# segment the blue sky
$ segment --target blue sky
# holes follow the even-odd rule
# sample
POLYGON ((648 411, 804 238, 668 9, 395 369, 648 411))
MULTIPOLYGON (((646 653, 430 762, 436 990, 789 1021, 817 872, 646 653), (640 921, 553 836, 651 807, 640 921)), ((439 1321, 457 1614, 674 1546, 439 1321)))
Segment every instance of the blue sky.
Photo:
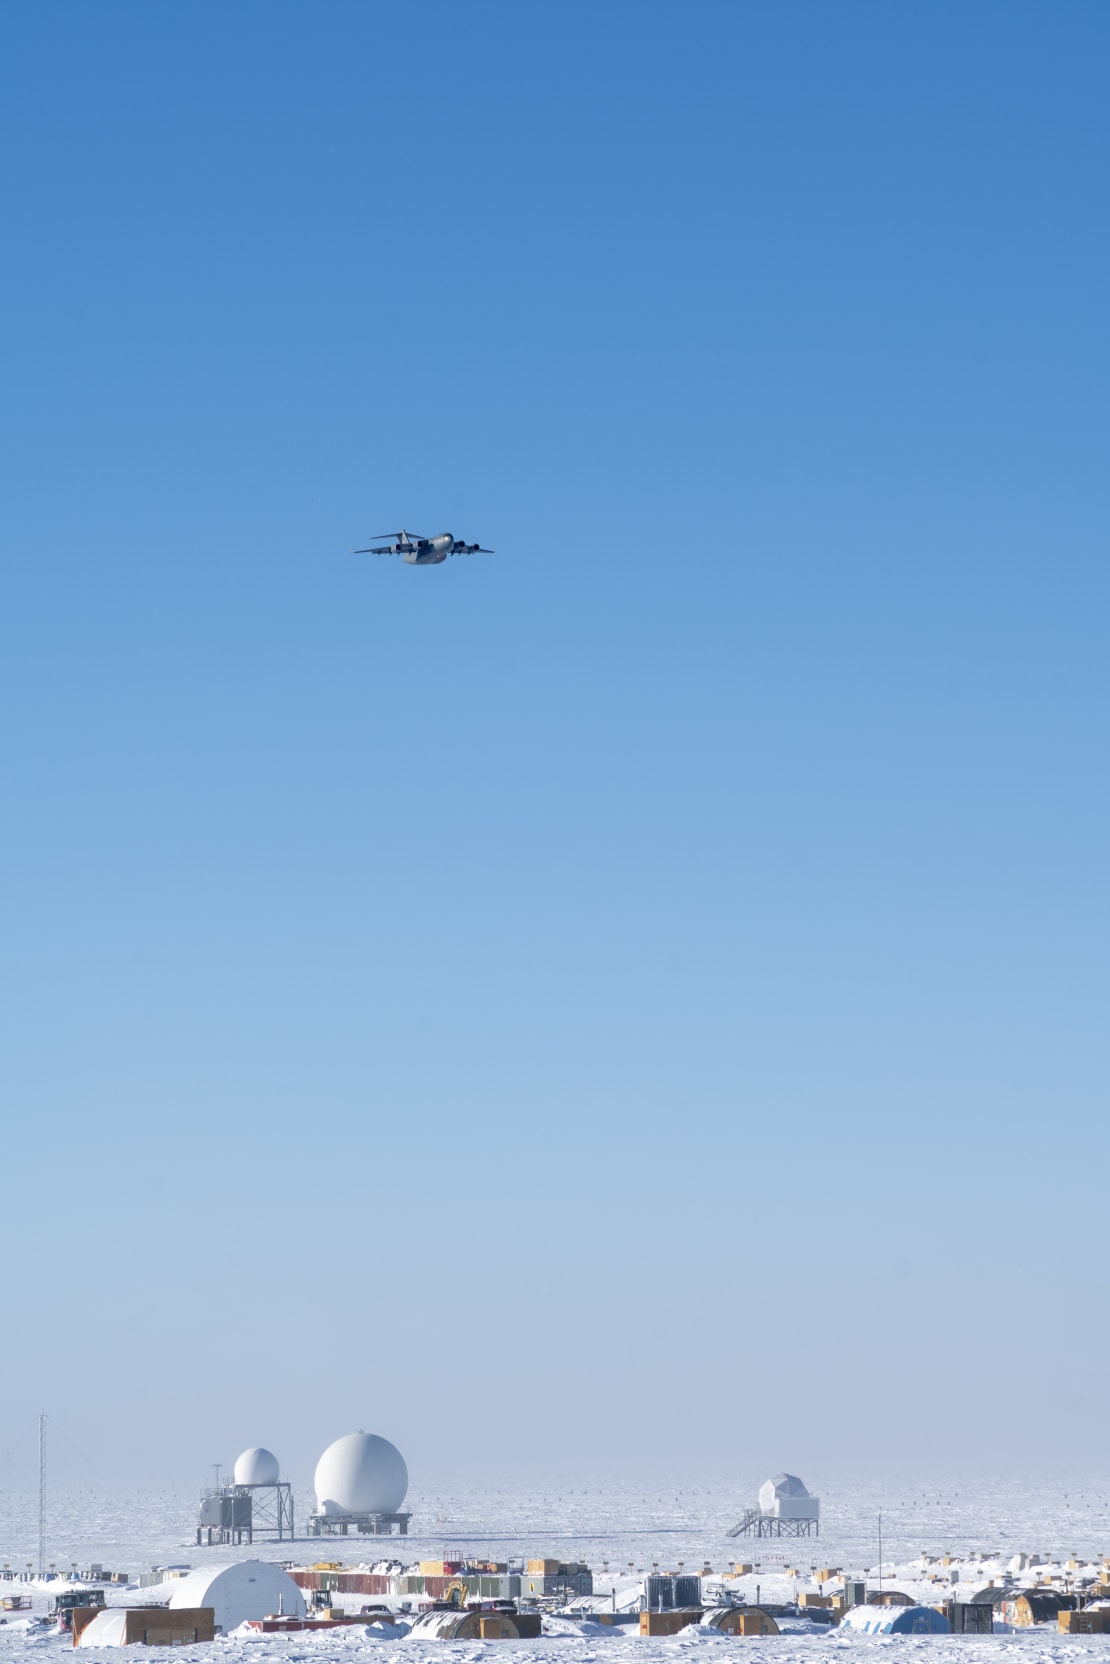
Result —
POLYGON ((41 1406, 109 1446, 124 1478, 190 1480, 255 1441, 300 1464, 354 1425, 396 1437, 421 1481, 461 1463, 519 1475, 550 1461, 636 1470, 646 1436, 695 1468, 720 1469, 722 1428, 744 1429, 736 1462, 820 1468, 831 1424, 855 1445, 893 1438, 902 1464, 1003 1460, 1047 1404, 1065 1411, 1037 1460, 1065 1463, 1091 1451, 1107 1348, 1085 1325, 1105 1245, 1098 1152, 1106 1109, 1107 850, 1107 9, 1099 4, 609 4, 9 5, 3 17, 3 712, 5 1206, 0 1241, 9 1277, 63 1307, 88 1281, 125 1295, 127 1344, 83 1371, 66 1322, 49 1323, 0 1384, 3 1423, 19 1431, 41 1406), (498 553, 419 572, 348 552, 399 524, 492 543, 498 553), (199 1396, 192 1335, 241 1357, 276 1318, 290 1326, 288 1363, 199 1396), (864 1369, 847 1314, 914 1315, 864 1369), (445 1405, 490 1435, 461 1454, 445 1405), (753 1347, 800 1370, 753 1379, 753 1347), (947 1338, 923 1359, 919 1325, 947 1338), (166 1475, 164 1425, 181 1431, 166 1475))

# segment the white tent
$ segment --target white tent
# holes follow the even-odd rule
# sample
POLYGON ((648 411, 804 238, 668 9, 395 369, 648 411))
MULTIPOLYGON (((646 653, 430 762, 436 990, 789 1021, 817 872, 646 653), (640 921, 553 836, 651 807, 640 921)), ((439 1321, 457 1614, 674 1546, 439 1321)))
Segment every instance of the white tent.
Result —
POLYGON ((259 1619, 280 1612, 287 1616, 304 1617, 306 1609, 302 1593, 291 1577, 278 1566, 256 1560, 248 1560, 228 1565, 196 1569, 175 1582, 169 1604, 171 1609, 213 1607, 216 1628, 226 1635, 245 1621, 259 1619))
POLYGON ((123 1644, 124 1632, 127 1616, 127 1609, 123 1607, 115 1607, 102 1610, 82 1628, 76 1644, 80 1646, 118 1646, 123 1644))

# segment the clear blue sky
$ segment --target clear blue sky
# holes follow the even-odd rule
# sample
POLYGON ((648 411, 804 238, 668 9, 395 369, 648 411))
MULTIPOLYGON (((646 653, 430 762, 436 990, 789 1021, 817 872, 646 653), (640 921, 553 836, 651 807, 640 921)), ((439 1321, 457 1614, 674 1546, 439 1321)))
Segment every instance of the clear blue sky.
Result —
POLYGON ((1024 1428, 1049 1466, 1104 1448, 1105 1327, 1089 1320, 1103 1277, 1107 1069, 1108 177, 1110 12, 1103 3, 298 4, 8 4, 0 21, 2 198, 3 804, 3 1263, 11 1302, 38 1290, 36 1333, 0 1379, 0 1417, 14 1438, 42 1405, 105 1447, 122 1478, 181 1480, 262 1441, 305 1476, 323 1442, 358 1425, 396 1437, 422 1485, 448 1469, 637 1468, 648 1446, 708 1467, 788 1465, 818 1477, 836 1428, 840 1462, 1008 1461, 1024 1428), (492 542, 498 553, 420 571, 348 552, 398 525, 492 542), (85 1367, 70 1315, 90 1306, 127 1314, 85 1367), (875 1349, 846 1320, 873 1312, 913 1315, 875 1349), (280 1369, 257 1367, 261 1332, 281 1321, 290 1337, 280 1369))

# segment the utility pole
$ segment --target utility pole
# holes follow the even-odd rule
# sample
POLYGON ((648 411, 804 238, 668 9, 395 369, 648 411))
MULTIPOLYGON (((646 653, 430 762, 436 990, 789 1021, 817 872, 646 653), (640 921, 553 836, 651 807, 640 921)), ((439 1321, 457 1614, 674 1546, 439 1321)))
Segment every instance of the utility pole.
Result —
POLYGON ((878 1514, 878 1543, 879 1565, 878 1589, 879 1597, 879 1605, 882 1606, 883 1559, 882 1558, 882 1511, 880 1506, 878 1514))
POLYGON ((46 1413, 41 1411, 39 1419, 39 1511, 38 1534, 38 1566, 40 1578, 45 1574, 46 1561, 46 1413))

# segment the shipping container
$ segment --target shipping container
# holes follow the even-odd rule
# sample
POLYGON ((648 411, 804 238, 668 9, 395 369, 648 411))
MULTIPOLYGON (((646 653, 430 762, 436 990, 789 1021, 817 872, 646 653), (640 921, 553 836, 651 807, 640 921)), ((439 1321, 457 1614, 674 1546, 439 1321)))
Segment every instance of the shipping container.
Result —
POLYGON ((639 1631, 642 1636, 667 1636, 674 1635, 687 1626, 700 1623, 702 1616, 702 1608, 687 1608, 658 1611, 641 1611, 640 1616, 639 1631))
POLYGON ((702 1627, 717 1629, 722 1633, 748 1636, 753 1635, 776 1635, 781 1632, 773 1617, 759 1608, 749 1607, 726 1607, 707 1611, 701 1620, 702 1627))
POLYGON ((1103 1634, 1110 1633, 1110 1607, 1093 1607, 1083 1610, 1067 1610, 1059 1612, 1057 1621, 1059 1632, 1071 1634, 1103 1634))

